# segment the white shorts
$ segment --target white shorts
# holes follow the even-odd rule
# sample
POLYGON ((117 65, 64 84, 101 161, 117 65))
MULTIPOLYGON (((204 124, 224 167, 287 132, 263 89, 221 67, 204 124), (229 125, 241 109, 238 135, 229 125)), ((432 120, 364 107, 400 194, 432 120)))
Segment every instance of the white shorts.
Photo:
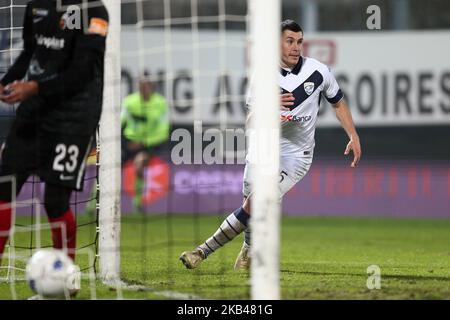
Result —
MULTIPOLYGON (((308 155, 293 159, 292 157, 285 157, 281 156, 280 161, 280 173, 279 184, 278 182, 280 200, 290 189, 304 177, 309 170, 312 163, 313 155, 308 155)), ((247 161, 244 171, 243 184, 243 196, 247 198, 251 195, 250 177, 250 173, 252 165, 247 161)))

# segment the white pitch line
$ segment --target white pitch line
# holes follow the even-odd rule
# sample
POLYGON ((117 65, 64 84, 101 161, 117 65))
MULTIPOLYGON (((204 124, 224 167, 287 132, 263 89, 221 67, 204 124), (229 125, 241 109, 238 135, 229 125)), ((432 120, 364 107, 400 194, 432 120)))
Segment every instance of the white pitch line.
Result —
POLYGON ((104 284, 115 288, 119 287, 122 289, 126 289, 132 291, 137 291, 150 292, 156 295, 162 296, 167 298, 179 300, 205 300, 197 295, 192 294, 188 294, 175 291, 166 290, 162 291, 159 291, 153 288, 142 285, 137 285, 129 284, 121 279, 119 285, 112 283, 104 282, 104 284))

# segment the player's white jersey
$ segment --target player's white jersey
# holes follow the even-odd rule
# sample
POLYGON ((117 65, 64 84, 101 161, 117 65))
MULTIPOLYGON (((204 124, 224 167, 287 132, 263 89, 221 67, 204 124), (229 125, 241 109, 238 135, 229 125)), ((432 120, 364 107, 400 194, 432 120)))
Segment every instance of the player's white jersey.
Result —
MULTIPOLYGON (((298 64, 291 70, 282 68, 279 77, 280 93, 292 93, 295 98, 294 105, 290 107, 291 111, 280 111, 281 125, 280 153, 282 157, 291 155, 295 157, 304 153, 307 154, 312 153, 315 145, 314 138, 316 124, 318 116, 319 106, 322 94, 331 104, 337 103, 343 96, 335 78, 327 66, 312 58, 306 57, 301 57, 298 64)), ((251 107, 252 101, 252 94, 250 89, 247 99, 247 106, 251 107)))

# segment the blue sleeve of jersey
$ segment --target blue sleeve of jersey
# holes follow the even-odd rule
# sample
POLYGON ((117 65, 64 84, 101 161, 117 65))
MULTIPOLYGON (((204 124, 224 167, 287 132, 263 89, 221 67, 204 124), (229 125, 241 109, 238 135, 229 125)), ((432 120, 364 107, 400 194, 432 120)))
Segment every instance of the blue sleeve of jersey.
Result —
POLYGON ((329 98, 325 96, 325 97, 329 103, 334 104, 335 104, 340 101, 343 97, 343 94, 340 88, 337 93, 334 97, 330 98, 329 98))

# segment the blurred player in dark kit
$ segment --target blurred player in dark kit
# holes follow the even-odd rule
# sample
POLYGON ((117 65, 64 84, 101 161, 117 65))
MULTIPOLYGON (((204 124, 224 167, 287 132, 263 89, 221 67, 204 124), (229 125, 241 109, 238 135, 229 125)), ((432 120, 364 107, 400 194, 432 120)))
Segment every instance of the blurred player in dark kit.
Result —
POLYGON ((70 257, 75 260, 76 236, 76 224, 75 217, 70 207, 70 199, 72 191, 82 189, 85 164, 100 117, 102 108, 104 59, 109 20, 107 11, 101 1, 61 0, 33 0, 26 7, 23 30, 24 50, 1 80, 0 87, 0 98, 3 102, 11 104, 19 103, 15 118, 6 140, 1 149, 0 177, 8 176, 15 179, 15 191, 11 182, 0 183, 0 258, 3 254, 11 226, 11 209, 16 197, 30 175, 37 174, 45 184, 44 204, 49 220, 52 225, 52 240, 55 248, 67 248, 70 257))

